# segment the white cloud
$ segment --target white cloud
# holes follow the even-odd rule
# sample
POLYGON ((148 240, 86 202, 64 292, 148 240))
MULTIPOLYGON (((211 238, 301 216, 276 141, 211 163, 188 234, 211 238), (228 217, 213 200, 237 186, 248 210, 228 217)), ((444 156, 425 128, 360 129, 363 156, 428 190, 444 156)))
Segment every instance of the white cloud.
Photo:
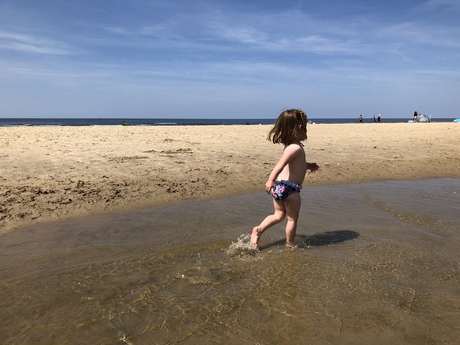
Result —
POLYGON ((72 49, 65 43, 46 38, 5 31, 0 31, 0 49, 20 51, 26 53, 28 53, 58 55, 71 55, 76 53, 74 49, 72 49))
POLYGON ((388 39, 394 42, 404 44, 418 44, 422 45, 427 44, 432 46, 436 46, 450 48, 460 48, 460 29, 455 27, 446 26, 441 24, 424 24, 413 22, 406 22, 392 25, 380 29, 378 33, 382 38, 388 39))

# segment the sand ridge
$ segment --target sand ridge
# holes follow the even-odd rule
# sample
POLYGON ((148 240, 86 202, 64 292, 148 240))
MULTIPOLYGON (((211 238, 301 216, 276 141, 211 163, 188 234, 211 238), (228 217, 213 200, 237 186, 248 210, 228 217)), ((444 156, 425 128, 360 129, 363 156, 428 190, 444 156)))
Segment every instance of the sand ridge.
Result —
MULTIPOLYGON (((99 212, 106 212, 198 198, 218 197, 262 190, 267 177, 284 148, 267 141, 266 137, 271 125, 223 125, 219 126, 104 126, 78 127, 54 126, 32 127, 0 127, 0 233, 38 221, 65 218, 99 212)), ((306 176, 304 185, 350 183, 395 179, 407 180, 443 177, 460 177, 460 152, 458 144, 460 125, 455 123, 402 123, 316 125, 308 125, 309 138, 305 143, 308 161, 319 163, 321 171, 306 176)))

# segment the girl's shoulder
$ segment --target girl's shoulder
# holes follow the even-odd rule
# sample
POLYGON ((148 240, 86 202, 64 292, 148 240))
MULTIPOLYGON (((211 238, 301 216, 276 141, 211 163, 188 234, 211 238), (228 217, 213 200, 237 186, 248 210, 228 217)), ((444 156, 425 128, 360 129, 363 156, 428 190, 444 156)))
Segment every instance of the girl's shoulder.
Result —
POLYGON ((302 150, 303 152, 304 148, 304 145, 301 143, 292 143, 290 144, 289 144, 285 146, 285 151, 286 149, 295 150, 302 150))
POLYGON ((284 151, 285 152, 289 152, 293 154, 299 152, 304 152, 304 148, 302 144, 296 143, 292 143, 290 144, 285 146, 284 151))

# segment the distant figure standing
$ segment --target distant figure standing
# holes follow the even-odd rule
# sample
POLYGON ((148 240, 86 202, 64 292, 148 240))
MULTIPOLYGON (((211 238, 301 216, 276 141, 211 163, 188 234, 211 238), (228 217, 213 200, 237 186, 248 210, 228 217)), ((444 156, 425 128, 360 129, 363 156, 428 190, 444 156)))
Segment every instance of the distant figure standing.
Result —
POLYGON ((373 116, 372 121, 374 124, 376 122, 376 118, 374 114, 373 116))
POLYGON ((417 121, 418 114, 417 111, 415 111, 413 117, 413 121, 417 121))
POLYGON ((359 123, 362 123, 363 122, 363 118, 361 114, 359 117, 359 123))
POLYGON ((125 121, 123 121, 122 126, 126 126, 129 124, 125 121))
POLYGON ((377 118, 377 122, 380 123, 381 123, 381 114, 379 114, 377 118))

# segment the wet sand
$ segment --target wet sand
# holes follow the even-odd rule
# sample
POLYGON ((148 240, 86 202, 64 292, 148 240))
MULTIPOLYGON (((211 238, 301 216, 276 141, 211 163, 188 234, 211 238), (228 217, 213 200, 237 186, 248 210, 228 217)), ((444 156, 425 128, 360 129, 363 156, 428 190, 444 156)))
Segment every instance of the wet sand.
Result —
MULTIPOLYGON (((53 219, 67 219, 77 216, 131 209, 180 201, 222 197, 262 190, 266 179, 281 153, 282 147, 264 140, 271 126, 208 126, 134 127, 112 126, 88 127, 0 127, 0 233, 30 224, 53 219)), ((388 124, 308 125, 309 138, 305 145, 309 161, 319 163, 322 171, 307 175, 304 186, 391 180, 412 180, 445 177, 460 177, 460 152, 458 148, 460 125, 453 123, 410 123, 388 124)))
POLYGON ((270 197, 261 192, 226 198, 102 215, 46 224, 42 223, 0 235, 0 335, 3 344, 153 344, 433 344, 454 345, 460 342, 460 265, 460 216, 458 209, 460 194, 460 179, 437 179, 414 182, 391 181, 345 185, 311 186, 302 190, 303 202, 297 240, 300 247, 293 250, 284 248, 284 223, 268 230, 261 239, 261 252, 253 253, 244 250, 244 239, 253 225, 259 222, 272 209, 270 197))

